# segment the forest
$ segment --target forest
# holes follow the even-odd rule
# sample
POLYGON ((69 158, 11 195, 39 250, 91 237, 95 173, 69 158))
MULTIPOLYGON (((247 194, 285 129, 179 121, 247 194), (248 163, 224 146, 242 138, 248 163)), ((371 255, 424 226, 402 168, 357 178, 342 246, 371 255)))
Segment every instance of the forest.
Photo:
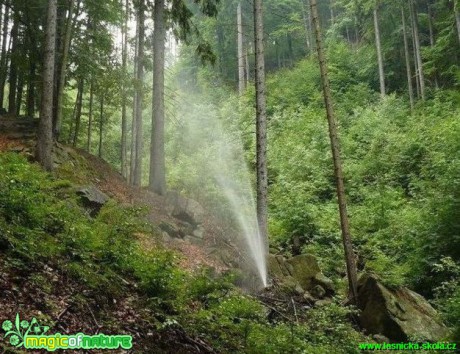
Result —
POLYGON ((58 349, 78 353, 357 353, 386 350, 398 353, 458 352, 460 343, 460 0, 0 0, 0 353, 41 353, 58 349))

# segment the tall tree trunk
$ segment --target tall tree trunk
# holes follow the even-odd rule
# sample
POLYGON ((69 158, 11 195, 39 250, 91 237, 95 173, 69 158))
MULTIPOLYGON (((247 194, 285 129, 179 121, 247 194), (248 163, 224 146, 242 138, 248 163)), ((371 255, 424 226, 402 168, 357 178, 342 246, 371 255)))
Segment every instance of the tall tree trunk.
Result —
POLYGON ((305 30, 306 40, 307 50, 310 51, 311 47, 311 17, 308 10, 308 6, 310 6, 305 2, 309 0, 301 0, 302 12, 303 19, 305 30))
POLYGON ((84 80, 82 77, 79 81, 78 85, 77 102, 77 107, 75 119, 75 129, 72 143, 75 148, 77 145, 80 128, 81 122, 82 107, 83 103, 84 85, 84 80))
POLYGON ((335 16, 334 9, 335 5, 334 0, 330 0, 330 12, 331 24, 334 25, 335 23, 335 16))
POLYGON ((455 0, 454 5, 454 9, 456 24, 458 37, 459 43, 460 45, 460 2, 459 0, 455 0))
POLYGON ((250 66, 249 58, 248 47, 246 46, 244 53, 245 71, 246 86, 247 85, 248 85, 251 79, 250 66))
POLYGON ((418 25, 418 16, 415 4, 413 0, 409 0, 412 24, 414 36, 415 46, 415 51, 417 62, 417 70, 416 74, 417 74, 419 78, 420 92, 422 100, 425 100, 425 83, 423 67, 421 52, 421 48, 419 36, 418 25))
POLYGON ((123 42, 122 55, 122 69, 123 73, 122 90, 122 121, 121 144, 121 172, 123 177, 127 178, 128 174, 127 147, 128 142, 127 138, 128 134, 127 109, 127 90, 126 86, 127 72, 127 65, 128 43, 128 28, 129 6, 129 0, 126 0, 125 5, 124 23, 122 29, 122 38, 123 42))
POLYGON ((43 83, 42 96, 36 153, 38 162, 47 170, 53 170, 52 150, 53 142, 53 99, 54 75, 56 32, 57 0, 48 0, 48 9, 44 58, 43 65, 43 83))
POLYGON ((100 110, 99 129, 99 145, 98 154, 99 158, 102 158, 103 148, 103 138, 104 118, 104 96, 102 95, 100 99, 100 110))
POLYGON ((135 154, 134 177, 133 182, 135 186, 141 186, 142 180, 142 168, 143 146, 143 127, 142 114, 143 110, 144 88, 143 89, 144 81, 144 56, 145 34, 145 0, 140 0, 139 3, 138 13, 139 31, 137 61, 138 59, 137 77, 136 114, 135 121, 136 119, 136 133, 135 154))
POLYGON ((268 200, 268 183, 267 160, 267 128, 266 105, 265 68, 264 45, 264 32, 263 15, 262 0, 254 0, 254 23, 255 45, 255 75, 256 97, 256 151, 257 181, 257 214, 260 233, 260 236, 265 243, 268 238, 268 200))
POLYGON ((419 99, 421 95, 420 88, 420 82, 418 73, 418 69, 417 56, 415 48, 416 47, 415 43, 414 32, 412 25, 411 26, 412 39, 413 57, 414 67, 415 75, 416 89, 417 99, 419 99))
POLYGON ((11 32, 11 39, 12 43, 10 64, 9 81, 9 85, 8 114, 16 114, 16 101, 18 72, 18 68, 17 64, 18 60, 18 46, 19 24, 19 15, 14 13, 14 23, 11 32))
POLYGON ((0 62, 0 109, 4 109, 4 92, 6 80, 8 69, 8 37, 9 15, 10 14, 9 7, 9 1, 7 1, 5 5, 5 13, 3 18, 2 39, 2 46, 0 62))
MULTIPOLYGON (((129 183, 134 186, 134 178, 136 158, 136 123, 137 101, 137 88, 135 88, 133 96, 133 112, 132 116, 131 137, 131 149, 130 174, 129 183)), ((137 78, 137 73, 139 65, 138 62, 139 33, 139 22, 138 20, 136 25, 135 46, 134 67, 134 77, 137 78)))
POLYGON ((412 82, 412 77, 410 59, 408 40, 407 36, 406 27, 404 8, 402 7, 401 6, 402 28, 403 34, 404 48, 405 58, 406 68, 407 80, 409 97, 410 101, 411 111, 413 111, 414 107, 414 98, 412 82))
POLYGON ((73 14, 75 5, 75 0, 69 0, 69 5, 68 16, 66 22, 65 30, 64 39, 62 47, 61 59, 59 71, 59 79, 57 91, 56 114, 54 121, 54 134, 57 141, 61 132, 63 109, 63 105, 64 91, 66 83, 67 66, 69 49, 70 49, 72 31, 74 20, 75 22, 77 17, 73 18, 73 14))
POLYGON ((92 135, 93 114, 94 91, 94 80, 92 79, 91 78, 90 89, 89 107, 88 120, 87 143, 87 150, 90 154, 91 153, 92 135))
MULTIPOLYGON (((427 0, 427 9, 429 33, 430 45, 431 48, 434 48, 435 44, 435 39, 433 25, 433 17, 432 6, 430 2, 430 0, 427 0)), ((439 88, 438 77, 436 70, 435 69, 434 74, 435 88, 437 89, 439 88)))
POLYGON ((69 134, 68 133, 67 143, 70 144, 71 144, 73 140, 74 130, 74 125, 76 118, 76 114, 79 100, 79 96, 77 91, 77 95, 76 97, 72 114, 72 117, 70 121, 69 134))
POLYGON ((151 144, 150 179, 149 183, 152 190, 156 193, 162 195, 166 193, 165 149, 164 144, 165 115, 164 100, 164 75, 165 53, 165 37, 166 33, 164 12, 165 0, 155 0, 154 27, 154 68, 153 99, 152 106, 153 114, 151 144))
POLYGON ((15 114, 19 117, 21 112, 23 95, 24 89, 24 72, 20 71, 19 74, 17 88, 16 106, 16 110, 15 114))
POLYGON ((311 8, 312 18, 314 25, 316 40, 316 44, 319 60, 322 82, 324 98, 327 114, 328 123, 335 174, 338 202, 340 215, 343 243, 347 268, 348 280, 352 303, 358 304, 357 279, 357 273, 355 261, 355 256, 353 251, 349 227, 349 222, 348 218, 344 184, 343 179, 342 165, 340 153, 340 149, 332 100, 326 60, 324 53, 321 35, 317 5, 316 0, 311 0, 311 8))
POLYGON ((385 97, 386 93, 385 82, 384 68, 382 51, 381 46, 381 42, 379 25, 378 20, 378 3, 377 3, 373 11, 374 24, 375 36, 376 48, 378 61, 379 77, 381 97, 385 97))
POLYGON ((33 118, 35 114, 35 87, 36 71, 36 67, 35 58, 31 58, 29 65, 29 76, 28 80, 27 97, 27 116, 31 118, 33 118))
POLYGON ((241 2, 239 2, 237 8, 237 37, 238 59, 238 72, 239 94, 242 95, 246 87, 244 71, 245 69, 244 56, 243 52, 244 50, 243 33, 242 10, 241 6, 241 2))

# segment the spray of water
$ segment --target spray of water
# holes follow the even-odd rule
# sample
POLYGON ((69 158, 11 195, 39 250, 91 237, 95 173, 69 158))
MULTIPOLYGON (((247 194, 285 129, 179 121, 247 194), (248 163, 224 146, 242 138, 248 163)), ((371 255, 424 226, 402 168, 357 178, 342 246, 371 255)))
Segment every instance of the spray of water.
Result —
POLYGON ((224 115, 222 107, 218 108, 194 94, 186 93, 181 98, 183 105, 180 110, 180 129, 175 129, 176 138, 172 154, 175 158, 176 166, 184 166, 181 173, 186 174, 188 180, 194 180, 193 185, 187 187, 196 188, 198 184, 200 191, 195 191, 195 196, 206 195, 201 201, 207 197, 210 201, 207 205, 215 208, 228 219, 230 219, 235 230, 232 236, 232 242, 237 245, 240 251, 244 256, 246 269, 253 277, 251 287, 267 287, 266 257, 267 243, 260 235, 257 219, 253 185, 254 177, 247 165, 240 131, 235 123, 238 119, 238 112, 230 108, 224 115))

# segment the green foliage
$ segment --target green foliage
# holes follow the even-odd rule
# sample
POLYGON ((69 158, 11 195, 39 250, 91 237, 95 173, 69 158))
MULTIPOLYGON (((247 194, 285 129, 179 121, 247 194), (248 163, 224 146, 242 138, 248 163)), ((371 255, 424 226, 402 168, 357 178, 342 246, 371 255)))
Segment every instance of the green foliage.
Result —
POLYGON ((72 278, 99 292, 114 296, 121 293, 125 285, 124 277, 132 278, 139 282, 140 288, 147 296, 164 299, 169 298, 173 299, 182 276, 176 266, 174 255, 168 251, 160 249, 142 250, 135 240, 136 233, 145 233, 155 238, 151 226, 142 221, 146 210, 137 208, 122 209, 114 202, 107 203, 95 219, 89 218, 86 212, 79 204, 74 190, 69 188, 69 181, 56 180, 40 170, 38 166, 29 164, 23 157, 16 154, 0 154, 0 185, 3 191, 0 197, 0 243, 7 252, 7 257, 25 267, 42 264, 49 264, 54 267, 60 267, 72 278))
POLYGON ((204 307, 186 317, 186 325, 189 330, 198 335, 203 336, 213 344, 216 349, 224 351, 230 351, 238 353, 277 353, 284 352, 307 353, 327 353, 333 351, 337 353, 357 353, 357 343, 365 339, 350 326, 348 319, 349 311, 339 305, 332 305, 309 311, 305 320, 299 322, 279 320, 268 320, 274 314, 253 298, 233 292, 222 297, 216 302, 209 303, 204 307))

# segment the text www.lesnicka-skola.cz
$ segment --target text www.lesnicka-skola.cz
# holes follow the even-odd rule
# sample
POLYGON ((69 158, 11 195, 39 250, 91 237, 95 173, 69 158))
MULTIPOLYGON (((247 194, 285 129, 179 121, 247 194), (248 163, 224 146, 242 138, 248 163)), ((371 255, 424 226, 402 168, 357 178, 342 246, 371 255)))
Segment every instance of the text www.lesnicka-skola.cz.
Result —
POLYGON ((455 351, 458 347, 457 343, 445 342, 425 342, 421 343, 411 342, 402 342, 398 343, 359 343, 359 350, 403 350, 434 350, 455 351))

